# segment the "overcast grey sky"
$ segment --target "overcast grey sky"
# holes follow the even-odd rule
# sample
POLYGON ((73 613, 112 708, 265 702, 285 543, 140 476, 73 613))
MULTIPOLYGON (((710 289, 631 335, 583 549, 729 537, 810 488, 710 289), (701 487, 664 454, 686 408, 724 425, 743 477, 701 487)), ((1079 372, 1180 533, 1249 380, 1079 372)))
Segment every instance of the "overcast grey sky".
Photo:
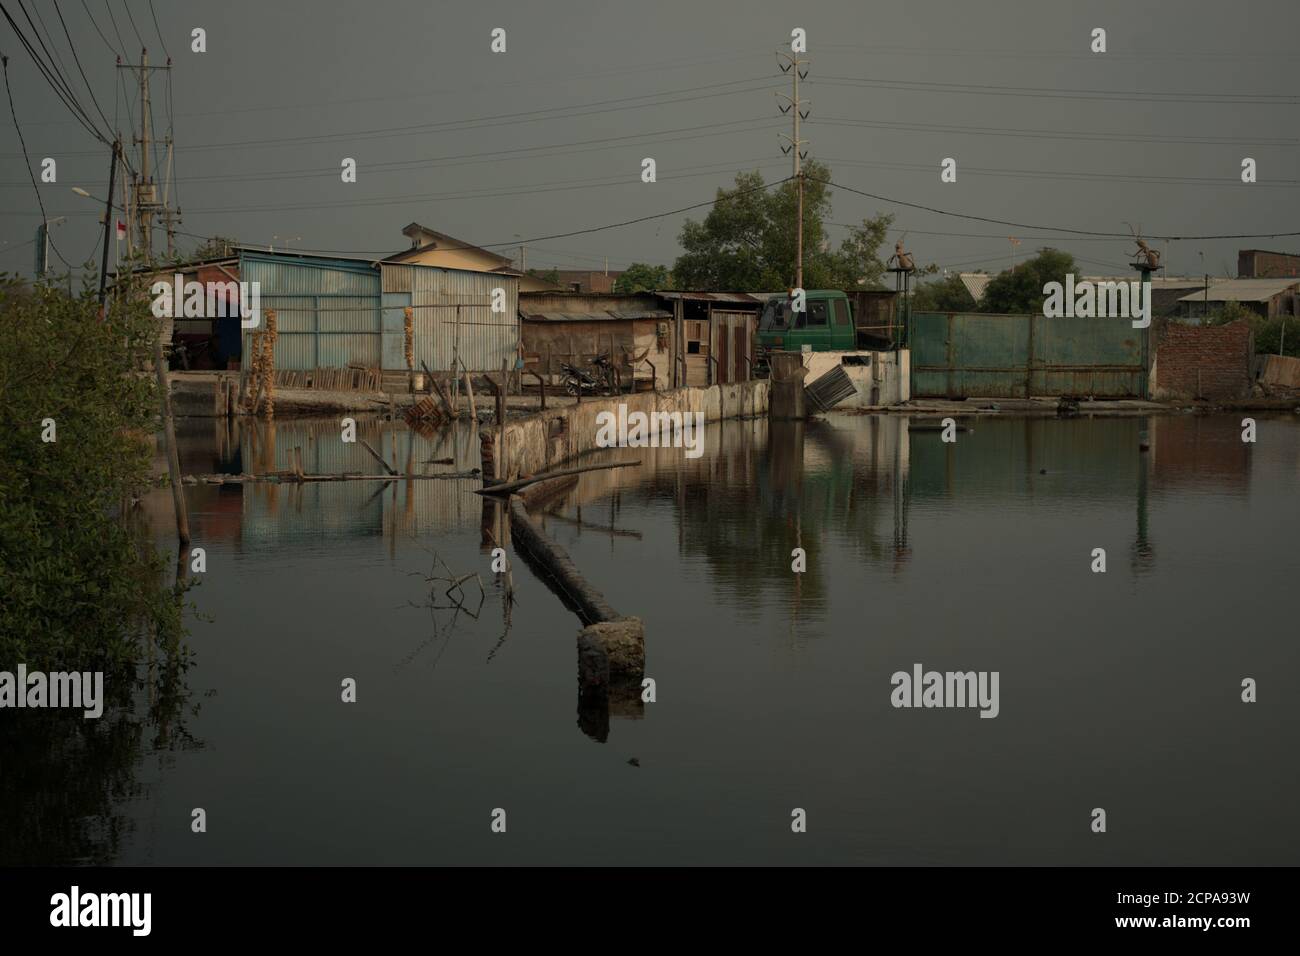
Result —
MULTIPOLYGON (((760 169, 770 180, 789 174, 776 132, 789 129, 772 92, 789 88, 773 54, 798 26, 808 31, 810 74, 801 92, 813 102, 803 133, 840 184, 946 210, 1033 224, 1115 232, 1139 222, 1147 235, 1300 232, 1300 86, 1296 79, 1300 5, 1291 0, 1149 2, 997 0, 872 4, 845 2, 617 2, 478 3, 227 0, 202 3, 153 0, 158 23, 172 58, 176 173, 185 232, 303 248, 377 254, 406 247, 400 228, 413 220, 473 243, 502 243, 588 228, 708 200, 741 169, 760 169), (1240 183, 1241 159, 1258 160, 1258 183, 1240 183), (1088 51, 1095 26, 1107 29, 1107 54, 1088 51), (656 159, 659 182, 640 182, 641 159, 656 159), (940 183, 940 161, 957 159, 957 183, 940 183), (207 53, 189 51, 193 27, 207 30, 207 53), (358 161, 357 183, 340 182, 343 157, 358 161), (488 49, 495 26, 508 31, 504 55, 488 49)), ((81 263, 95 247, 98 209, 70 189, 106 190, 107 151, 71 120, 5 22, 0 23, 14 100, 35 171, 47 155, 58 161, 58 182, 39 185, 48 215, 70 217, 53 235, 69 260, 81 263)), ((958 270, 1006 268, 1012 235, 1023 236, 1020 258, 1047 243, 1074 252, 1087 272, 1123 269, 1132 244, 1121 240, 1089 241, 898 207, 836 190, 832 219, 844 225, 880 211, 893 211, 918 259, 958 270)), ((113 55, 90 21, 136 60, 142 36, 153 63, 164 57, 147 0, 58 0, 75 48, 103 110, 129 137, 128 109, 138 117, 135 91, 119 86, 113 55)), ((619 268, 638 260, 672 265, 683 214, 648 223, 528 244, 529 267, 619 268)), ((0 269, 30 274, 39 211, 7 109, 0 134, 0 269)), ((1194 274, 1234 272, 1237 248, 1300 249, 1296 238, 1173 243, 1168 274, 1194 274)), ((38 10, 75 92, 97 120, 50 0, 23 0, 34 20, 38 10)), ((153 86, 157 132, 166 127, 166 83, 153 86)), ((31 35, 15 0, 3 5, 31 35)))

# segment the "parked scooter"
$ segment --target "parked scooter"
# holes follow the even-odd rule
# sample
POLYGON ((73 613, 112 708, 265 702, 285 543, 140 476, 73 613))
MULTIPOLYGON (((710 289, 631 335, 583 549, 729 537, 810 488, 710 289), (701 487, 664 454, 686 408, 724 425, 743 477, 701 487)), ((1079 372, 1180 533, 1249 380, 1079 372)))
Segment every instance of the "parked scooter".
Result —
POLYGON ((586 369, 565 363, 559 363, 565 376, 564 385, 567 395, 578 396, 580 392, 584 394, 613 394, 618 390, 617 375, 606 354, 602 353, 596 356, 586 369))

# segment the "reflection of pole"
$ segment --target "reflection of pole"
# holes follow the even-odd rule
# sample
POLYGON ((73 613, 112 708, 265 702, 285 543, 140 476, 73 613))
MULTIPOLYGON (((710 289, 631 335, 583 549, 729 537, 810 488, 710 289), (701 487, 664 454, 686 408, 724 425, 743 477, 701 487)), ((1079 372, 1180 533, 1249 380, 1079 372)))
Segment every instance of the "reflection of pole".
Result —
MULTIPOLYGON (((1149 540, 1148 507, 1148 466, 1149 456, 1139 454, 1138 461, 1136 514, 1137 523, 1136 536, 1134 548, 1136 564, 1149 565, 1153 556, 1153 552, 1149 540)), ((1141 432, 1147 432, 1152 426, 1152 419, 1144 417, 1141 421, 1141 432)))
POLYGON ((166 370, 163 358, 160 336, 156 330, 153 335, 154 359, 155 369, 160 395, 167 458, 176 516, 178 538, 182 547, 189 544, 190 536, 186 506, 181 480, 173 416, 166 370))

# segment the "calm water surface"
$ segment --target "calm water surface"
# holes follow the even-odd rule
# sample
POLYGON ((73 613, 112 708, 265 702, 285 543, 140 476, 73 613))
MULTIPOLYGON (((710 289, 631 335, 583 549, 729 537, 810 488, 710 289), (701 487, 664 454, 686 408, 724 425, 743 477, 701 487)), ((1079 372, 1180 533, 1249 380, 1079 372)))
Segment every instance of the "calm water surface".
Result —
MULTIPOLYGON (((139 864, 704 863, 977 864, 1300 864, 1296 756, 1300 693, 1294 593, 1300 565, 1300 422, 1260 416, 1257 444, 1240 442, 1240 416, 981 421, 952 446, 896 417, 834 416, 811 424, 730 422, 708 427, 704 457, 686 461, 679 450, 644 450, 642 468, 590 474, 543 522, 618 611, 643 618, 656 703, 614 706, 606 721, 578 714, 574 617, 522 562, 514 561, 512 606, 488 563, 501 518, 474 493, 477 480, 188 488, 194 543, 208 551, 190 640, 196 661, 183 680, 193 705, 174 726, 145 728, 130 762, 86 771, 113 779, 107 808, 34 779, 19 795, 92 820, 51 838, 53 857, 139 864), (926 669, 1000 671, 1000 716, 981 720, 976 710, 891 708, 890 675, 920 662, 926 669), (478 571, 485 593, 469 584, 469 613, 429 607, 435 553, 456 575, 478 571), (1242 678, 1259 681, 1259 703, 1240 702, 1242 678), (1089 832, 1092 808, 1107 809, 1108 833, 1089 832), (789 832, 793 807, 808 811, 808 833, 789 832), (357 680, 358 703, 340 703, 342 678, 357 680), (490 833, 490 812, 507 810, 508 834, 490 833), (190 832, 192 808, 207 810, 208 833, 190 832), (807 549, 807 573, 790 572, 792 548, 807 549), (1092 549, 1106 549, 1107 573, 1091 573, 1092 549)), ((330 422, 251 427, 190 419, 181 432, 186 472, 286 469, 299 446, 309 471, 377 470, 330 422)), ((477 466, 478 438, 467 429, 426 437, 396 431, 402 467, 448 472, 477 466)), ((163 542, 171 520, 166 494, 147 502, 163 542)), ((372 423, 361 434, 391 456, 394 434, 372 423)))

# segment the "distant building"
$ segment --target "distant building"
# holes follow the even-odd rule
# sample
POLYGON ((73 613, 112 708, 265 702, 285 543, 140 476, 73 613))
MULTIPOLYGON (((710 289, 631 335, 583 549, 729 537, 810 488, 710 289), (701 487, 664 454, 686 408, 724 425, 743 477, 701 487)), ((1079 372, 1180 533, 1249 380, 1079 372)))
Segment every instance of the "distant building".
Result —
POLYGON ((539 278, 525 275, 515 268, 510 258, 429 228, 413 221, 401 231, 411 242, 410 248, 386 257, 383 262, 436 266, 442 268, 481 272, 493 272, 517 277, 521 291, 539 291, 553 288, 552 284, 539 278))
POLYGON ((623 274, 622 270, 605 271, 557 270, 558 286, 565 291, 581 293, 613 293, 616 280, 623 274))
POLYGON ((1238 278, 1300 278, 1300 254, 1284 253, 1256 250, 1240 250, 1238 254, 1238 278))
POLYGON ((1258 315, 1269 318, 1284 315, 1296 315, 1300 289, 1300 278, 1264 279, 1254 277, 1212 281, 1207 289, 1203 287, 1179 298, 1180 315, 1185 318, 1201 318, 1221 311, 1227 302, 1236 302, 1258 315))

